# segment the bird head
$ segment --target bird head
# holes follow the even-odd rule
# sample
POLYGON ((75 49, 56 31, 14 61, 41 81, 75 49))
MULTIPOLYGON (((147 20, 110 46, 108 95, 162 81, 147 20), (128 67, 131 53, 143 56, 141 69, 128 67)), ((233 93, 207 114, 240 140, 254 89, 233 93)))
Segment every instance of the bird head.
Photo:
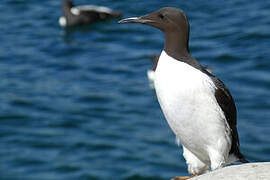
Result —
POLYGON ((62 4, 62 8, 65 9, 65 8, 70 9, 75 5, 69 0, 65 0, 62 4))
POLYGON ((149 25, 159 29, 165 33, 174 32, 178 32, 180 31, 184 33, 188 33, 189 31, 189 24, 187 18, 185 14, 181 9, 172 7, 165 7, 146 15, 139 17, 137 17, 127 18, 119 21, 119 23, 137 23, 149 25))
POLYGON ((172 54, 178 54, 177 56, 181 54, 185 54, 189 53, 189 23, 187 18, 185 14, 181 9, 172 7, 165 7, 146 15, 139 17, 137 17, 127 18, 119 21, 119 23, 137 23, 149 25, 151 26, 159 29, 165 33, 165 37, 164 49, 167 53, 172 54))

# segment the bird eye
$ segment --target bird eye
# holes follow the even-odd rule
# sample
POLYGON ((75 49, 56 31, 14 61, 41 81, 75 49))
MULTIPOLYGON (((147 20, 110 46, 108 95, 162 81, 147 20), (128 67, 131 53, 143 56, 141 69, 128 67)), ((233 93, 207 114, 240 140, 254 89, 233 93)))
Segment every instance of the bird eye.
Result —
POLYGON ((158 18, 164 19, 164 15, 162 14, 157 15, 160 17, 158 18))

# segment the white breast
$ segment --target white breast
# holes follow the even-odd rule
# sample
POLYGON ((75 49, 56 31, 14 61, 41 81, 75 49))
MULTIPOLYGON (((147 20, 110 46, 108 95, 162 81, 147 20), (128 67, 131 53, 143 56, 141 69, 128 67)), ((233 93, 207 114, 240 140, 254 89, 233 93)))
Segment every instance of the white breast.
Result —
POLYGON ((203 156, 207 156, 207 146, 220 146, 230 140, 229 135, 225 134, 226 130, 228 126, 225 120, 225 117, 215 98, 214 93, 216 88, 210 77, 193 67, 183 62, 178 61, 167 55, 165 51, 163 51, 160 57, 155 74, 155 86, 157 97, 163 112, 172 130, 180 140, 182 144, 195 154, 203 156))
POLYGON ((61 16, 59 19, 59 25, 63 27, 65 27, 67 25, 67 21, 65 17, 61 16))

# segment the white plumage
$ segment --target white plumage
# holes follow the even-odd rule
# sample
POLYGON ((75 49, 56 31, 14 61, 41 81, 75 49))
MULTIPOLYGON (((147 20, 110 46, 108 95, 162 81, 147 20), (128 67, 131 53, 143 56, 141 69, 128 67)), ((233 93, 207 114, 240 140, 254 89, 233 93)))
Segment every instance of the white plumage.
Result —
POLYGON ((58 21, 60 26, 65 27, 67 26, 67 21, 65 17, 63 16, 62 15, 59 19, 59 21, 58 21))
POLYGON ((154 84, 155 74, 154 70, 150 69, 148 70, 147 71, 147 75, 149 82, 149 86, 152 88, 154 88, 154 84))

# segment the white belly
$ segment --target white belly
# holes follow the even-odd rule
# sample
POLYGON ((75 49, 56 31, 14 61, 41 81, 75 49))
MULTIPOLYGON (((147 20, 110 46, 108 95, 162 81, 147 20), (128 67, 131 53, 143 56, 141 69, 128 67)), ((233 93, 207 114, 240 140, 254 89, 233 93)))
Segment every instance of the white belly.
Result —
MULTIPOLYGON (((216 88, 210 77, 200 71, 185 63, 176 60, 168 56, 164 50, 160 57, 155 74, 155 86, 157 97, 165 117, 173 131, 180 140, 183 145, 205 162, 209 160, 208 148, 218 149, 225 144, 229 142, 230 144, 230 139, 229 135, 225 133, 228 128, 224 115, 215 98, 214 93, 216 88)), ((227 154, 228 149, 225 150, 227 154)))

